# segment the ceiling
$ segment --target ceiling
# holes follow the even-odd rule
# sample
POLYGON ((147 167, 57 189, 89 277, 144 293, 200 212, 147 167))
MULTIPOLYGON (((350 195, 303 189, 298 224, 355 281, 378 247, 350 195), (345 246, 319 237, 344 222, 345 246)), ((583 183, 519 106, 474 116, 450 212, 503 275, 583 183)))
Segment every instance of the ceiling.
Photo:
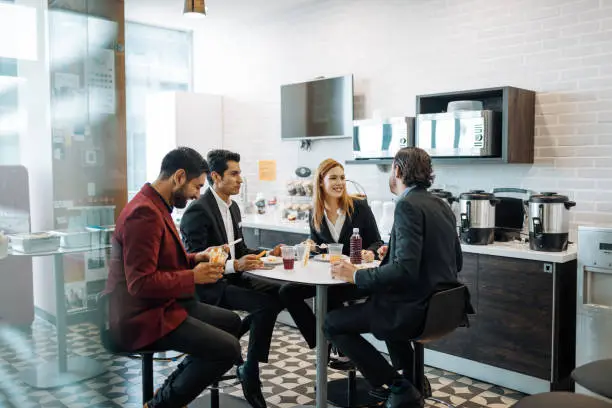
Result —
POLYGON ((125 16, 127 20, 170 27, 188 29, 196 29, 209 21, 227 21, 251 23, 277 17, 281 18, 285 13, 289 13, 297 9, 313 7, 324 1, 330 2, 335 0, 264 0, 259 1, 253 0, 207 0, 208 15, 204 18, 189 18, 182 15, 184 0, 125 0, 125 16))

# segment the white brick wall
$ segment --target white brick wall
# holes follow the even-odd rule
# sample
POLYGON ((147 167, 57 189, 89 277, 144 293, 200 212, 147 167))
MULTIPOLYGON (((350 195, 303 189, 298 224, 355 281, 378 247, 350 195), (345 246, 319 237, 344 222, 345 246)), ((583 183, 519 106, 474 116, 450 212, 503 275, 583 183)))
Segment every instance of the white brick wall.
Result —
MULTIPOLYGON (((416 94, 506 85, 536 90, 536 165, 436 166, 437 184, 458 193, 475 188, 489 189, 495 186, 515 186, 567 193, 579 203, 572 211, 572 227, 582 224, 612 225, 612 0, 329 0, 323 1, 268 0, 253 3, 251 7, 264 9, 275 2, 274 12, 254 14, 258 18, 247 20, 215 19, 213 11, 195 35, 194 65, 196 90, 226 95, 224 147, 241 152, 250 191, 282 192, 284 182, 298 165, 315 166, 328 155, 341 161, 350 158, 351 142, 347 140, 316 142, 311 152, 301 152, 295 142, 280 142, 280 84, 317 77, 353 73, 356 81, 355 93, 365 95, 365 113, 369 118, 375 111, 385 115, 414 115, 416 94), (256 183, 256 159, 278 160, 279 183, 256 183)), ((386 174, 380 173, 375 166, 348 166, 348 176, 362 182, 372 197, 388 198, 386 174)))

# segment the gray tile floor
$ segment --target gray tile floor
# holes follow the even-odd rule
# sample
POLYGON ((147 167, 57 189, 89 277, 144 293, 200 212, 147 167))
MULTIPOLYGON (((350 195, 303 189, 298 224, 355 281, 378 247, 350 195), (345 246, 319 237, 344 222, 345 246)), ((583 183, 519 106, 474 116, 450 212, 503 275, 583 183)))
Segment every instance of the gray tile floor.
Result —
MULTIPOLYGON (((0 340, 0 407, 13 408, 74 408, 115 407, 142 408, 140 384, 140 360, 111 356, 100 346, 97 328, 89 323, 72 326, 68 337, 69 349, 72 354, 92 357, 107 365, 109 370, 106 374, 86 382, 52 390, 36 390, 25 385, 18 378, 18 372, 32 363, 40 362, 55 357, 56 350, 54 326, 38 319, 34 322, 32 335, 15 334, 11 337, 5 333, 0 340)), ((315 355, 313 351, 307 348, 297 330, 279 323, 275 330, 269 364, 262 365, 261 372, 264 394, 270 408, 284 408, 302 404, 314 404, 315 355)), ((427 375, 432 387, 434 396, 463 408, 503 408, 511 406, 524 395, 517 392, 433 368, 427 367, 427 375)), ((155 382, 160 385, 166 376, 172 371, 177 362, 155 362, 155 382)), ((241 388, 230 384, 223 391, 242 398, 241 388)), ((345 378, 345 373, 329 370, 330 379, 345 378)), ((247 337, 241 341, 246 348, 247 337)))

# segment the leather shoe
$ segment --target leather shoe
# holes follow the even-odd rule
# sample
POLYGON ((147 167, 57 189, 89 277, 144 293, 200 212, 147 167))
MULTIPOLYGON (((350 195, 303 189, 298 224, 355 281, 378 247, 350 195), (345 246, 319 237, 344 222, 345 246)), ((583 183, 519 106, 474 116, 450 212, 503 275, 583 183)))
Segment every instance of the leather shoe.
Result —
POLYGON ((381 386, 381 387, 372 388, 368 393, 371 396, 380 400, 385 401, 388 399, 390 393, 390 389, 381 386))
POLYGON ((353 362, 347 359, 347 360, 330 357, 328 365, 332 369, 344 371, 355 370, 355 366, 353 362))
POLYGON ((401 389, 395 390, 393 388, 385 404, 385 408, 424 408, 424 400, 422 396, 412 384, 407 382, 402 385, 401 389))
POLYGON ((262 385, 259 377, 249 376, 244 371, 244 366, 240 365, 236 371, 237 377, 240 382, 242 386, 244 396, 248 403, 254 408, 266 408, 267 406, 261 390, 262 385))

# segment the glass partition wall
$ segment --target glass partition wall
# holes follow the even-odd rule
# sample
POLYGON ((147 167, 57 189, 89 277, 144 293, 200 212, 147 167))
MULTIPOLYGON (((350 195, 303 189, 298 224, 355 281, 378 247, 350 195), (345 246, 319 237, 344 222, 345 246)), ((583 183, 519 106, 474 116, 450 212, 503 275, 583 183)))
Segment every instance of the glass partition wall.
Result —
POLYGON ((128 193, 130 198, 137 193, 144 183, 151 180, 146 180, 146 110, 147 96, 155 93, 167 91, 192 91, 192 33, 130 22, 126 22, 126 82, 127 104, 127 163, 128 193))

